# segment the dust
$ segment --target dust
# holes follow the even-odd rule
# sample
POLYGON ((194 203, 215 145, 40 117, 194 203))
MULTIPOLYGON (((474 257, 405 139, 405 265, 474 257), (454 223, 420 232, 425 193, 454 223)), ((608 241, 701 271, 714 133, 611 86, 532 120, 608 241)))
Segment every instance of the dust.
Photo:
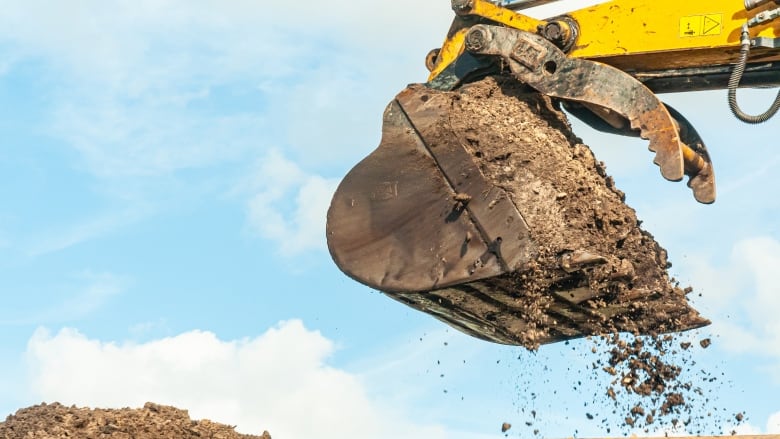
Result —
POLYGON ((142 409, 97 409, 70 407, 57 403, 38 405, 18 410, 15 414, 8 416, 5 422, 0 422, 0 438, 9 439, 45 439, 78 438, 91 439, 104 438, 127 439, 190 439, 196 437, 219 439, 271 439, 270 433, 264 431, 262 436, 238 434, 233 427, 206 420, 191 420, 187 411, 147 402, 142 409))

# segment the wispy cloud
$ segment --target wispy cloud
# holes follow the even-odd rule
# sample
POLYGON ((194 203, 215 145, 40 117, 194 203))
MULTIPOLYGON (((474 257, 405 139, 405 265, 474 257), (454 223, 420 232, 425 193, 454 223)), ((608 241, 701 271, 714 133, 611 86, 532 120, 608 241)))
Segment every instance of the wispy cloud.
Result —
POLYGON ((119 294, 127 287, 128 281, 126 278, 109 273, 98 273, 86 272, 79 276, 87 285, 80 293, 73 297, 69 298, 62 302, 60 306, 48 312, 52 317, 48 319, 40 319, 43 321, 51 321, 55 318, 60 318, 70 320, 74 320, 95 312, 101 308, 105 303, 115 296, 119 294))
MULTIPOLYGON (((352 113, 361 114, 360 100, 372 99, 376 86, 395 76, 391 89, 408 81, 409 65, 398 58, 415 59, 415 66, 423 80, 422 53, 410 57, 408 45, 421 39, 429 39, 432 47, 440 42, 452 14, 446 7, 406 0, 401 3, 371 5, 371 21, 360 14, 345 13, 355 7, 350 1, 338 0, 314 13, 306 2, 267 4, 241 1, 228 4, 212 1, 119 2, 108 8, 100 1, 89 0, 77 8, 37 1, 6 5, 0 21, 0 39, 49 68, 40 75, 50 77, 54 95, 52 117, 56 135, 63 137, 84 155, 90 169, 100 175, 130 170, 140 172, 200 165, 225 155, 236 157, 234 139, 249 131, 258 143, 264 141, 261 112, 271 116, 281 110, 286 133, 296 144, 312 139, 298 139, 298 134, 321 131, 308 126, 311 119, 326 130, 331 118, 352 113), (272 91, 270 107, 252 114, 233 115, 223 97, 220 116, 199 110, 225 87, 272 91), (329 105, 326 111, 306 115, 326 95, 333 95, 337 102, 346 95, 358 106, 329 105), (407 31, 386 38, 387 25, 402 22, 407 31), (297 96, 305 96, 304 105, 279 105, 298 101, 297 96), (352 93, 362 83, 360 94, 352 93), (235 117, 224 119, 225 111, 235 117), (415 14, 404 12, 413 6, 415 14), (308 129, 300 129, 305 120, 308 129)), ((315 142, 305 149, 316 153, 324 149, 315 142)), ((392 97, 391 91, 378 94, 386 101, 392 97)), ((258 93, 253 99, 261 102, 269 97, 258 93)), ((382 109, 375 113, 378 122, 382 109)))
POLYGON ((110 273, 97 273, 86 271, 73 276, 80 285, 75 288, 64 288, 49 295, 62 298, 53 301, 49 306, 38 309, 20 312, 16 311, 14 316, 0 317, 0 325, 32 325, 51 324, 76 321, 86 317, 98 311, 109 301, 114 297, 120 294, 126 289, 130 282, 129 278, 110 273))
POLYGON ((296 164, 283 156, 280 152, 272 150, 268 155, 259 161, 252 172, 252 177, 246 180, 236 191, 247 195, 247 219, 250 229, 261 237, 276 242, 283 256, 295 256, 310 250, 320 250, 325 248, 325 222, 328 207, 337 183, 336 179, 327 179, 315 174, 307 173, 296 164))
MULTIPOLYGON (((333 185, 326 172, 346 166, 374 147, 379 136, 382 108, 405 83, 426 79, 422 60, 428 48, 409 50, 426 40, 431 48, 440 44, 453 13, 446 6, 409 0, 371 5, 371 18, 351 12, 355 5, 349 0, 336 0, 314 13, 307 2, 257 3, 243 0, 226 4, 212 0, 193 2, 182 0, 119 2, 109 7, 97 0, 87 0, 78 7, 35 1, 5 5, 0 20, 0 54, 17 61, 34 61, 31 72, 40 74, 41 93, 47 96, 41 124, 46 134, 75 150, 77 167, 96 179, 96 186, 139 186, 138 199, 149 201, 177 181, 193 181, 188 171, 220 169, 225 187, 247 164, 265 155, 273 144, 285 150, 288 160, 315 172, 286 187, 283 196, 272 190, 260 191, 251 207, 254 229, 264 237, 274 232, 284 254, 322 246, 320 232, 310 227, 323 209, 322 200, 333 185), (387 29, 402 21, 406 30, 387 38, 387 29), (285 207, 282 196, 297 198, 298 207, 285 207), (156 185, 136 185, 132 182, 155 179, 156 185)), ((135 213, 116 212, 91 218, 34 244, 33 255, 60 250, 134 223, 135 213)))
POLYGON ((244 156, 255 146, 256 137, 262 133, 265 123, 262 115, 244 114, 204 115, 187 109, 186 104, 145 102, 128 106, 116 100, 102 98, 77 107, 71 103, 63 103, 54 113, 53 129, 59 137, 65 140, 79 152, 91 173, 102 178, 133 177, 145 177, 168 174, 183 169, 213 166, 226 162, 235 161, 244 156))
POLYGON ((703 309, 707 309, 714 314, 714 331, 721 336, 724 348, 735 353, 748 353, 772 358, 777 366, 774 370, 780 370, 780 323, 776 318, 780 310, 780 285, 776 281, 776 272, 780 264, 780 241, 772 237, 764 236, 740 240, 734 246, 729 258, 722 262, 716 262, 703 255, 694 256, 684 263, 692 278, 696 279, 702 296, 699 300, 703 309))
POLYGON ((87 241, 101 237, 119 228, 127 226, 145 217, 147 213, 143 210, 130 209, 121 211, 111 211, 61 229, 42 232, 29 244, 26 251, 29 256, 36 257, 60 251, 87 241))
POLYGON ((780 411, 770 416, 767 425, 767 433, 774 434, 780 434, 780 411))

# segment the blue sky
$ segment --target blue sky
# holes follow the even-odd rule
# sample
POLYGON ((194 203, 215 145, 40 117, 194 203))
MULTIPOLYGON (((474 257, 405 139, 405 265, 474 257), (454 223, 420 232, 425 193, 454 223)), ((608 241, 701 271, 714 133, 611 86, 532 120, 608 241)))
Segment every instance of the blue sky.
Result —
MULTIPOLYGON (((538 427, 548 437, 603 435, 600 424, 585 420, 582 394, 571 391, 571 383, 583 378, 589 343, 548 346, 535 355, 474 340, 348 279, 331 262, 324 243, 324 214, 338 179, 378 144, 384 105, 408 83, 425 81, 424 55, 440 44, 452 17, 448 2, 378 1, 368 7, 344 0, 267 3, 166 0, 53 3, 38 1, 4 2, 0 19, 0 331, 0 417, 42 400, 93 406, 139 406, 149 400, 190 409, 192 415, 237 425, 241 432, 268 431, 282 438, 500 437, 501 422, 514 423, 514 436, 538 427), (530 409, 539 412, 533 428, 523 426, 530 409)), ((723 91, 663 97, 692 121, 709 145, 718 178, 719 200, 712 206, 697 205, 685 186, 662 180, 643 141, 596 133, 575 122, 575 131, 595 150, 650 230, 670 252, 675 277, 696 288, 695 303, 715 324, 697 337, 714 336, 714 345, 695 360, 725 377, 709 394, 730 412, 747 411, 749 420, 743 431, 780 431, 780 288, 774 279, 780 263, 777 125, 747 126, 730 116, 723 91)), ((748 111, 763 111, 774 93, 745 91, 739 95, 748 111)))

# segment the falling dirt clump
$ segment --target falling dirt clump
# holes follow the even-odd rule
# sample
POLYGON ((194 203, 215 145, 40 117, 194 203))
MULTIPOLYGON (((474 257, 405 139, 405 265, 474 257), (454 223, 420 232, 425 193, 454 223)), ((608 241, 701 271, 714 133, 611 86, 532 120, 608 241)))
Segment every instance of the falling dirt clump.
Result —
POLYGON ((142 409, 96 409, 68 407, 58 403, 42 404, 19 410, 15 414, 8 416, 5 422, 0 422, 0 439, 49 439, 72 438, 94 439, 101 438, 132 439, 190 439, 194 438, 229 439, 271 439, 270 433, 264 431, 262 436, 238 434, 233 427, 205 420, 191 420, 187 411, 147 402, 142 409))
POLYGON ((696 435, 717 434, 743 422, 746 417, 734 415, 718 403, 718 393, 726 383, 722 381, 723 375, 715 373, 703 364, 698 364, 695 358, 699 347, 681 339, 690 339, 694 334, 683 333, 648 336, 636 336, 629 334, 614 334, 609 336, 589 338, 593 348, 579 354, 583 359, 597 353, 587 377, 592 384, 593 396, 586 405, 598 407, 599 412, 589 418, 599 417, 603 426, 608 429, 617 422, 626 434, 640 431, 647 433, 663 431, 696 435))

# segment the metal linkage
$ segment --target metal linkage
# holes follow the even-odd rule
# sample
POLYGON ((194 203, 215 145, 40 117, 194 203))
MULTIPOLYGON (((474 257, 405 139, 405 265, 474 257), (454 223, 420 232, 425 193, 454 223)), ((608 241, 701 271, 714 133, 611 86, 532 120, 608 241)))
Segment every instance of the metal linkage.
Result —
POLYGON ((754 17, 748 20, 747 27, 755 27, 760 25, 774 20, 780 17, 780 7, 772 10, 763 11, 759 13, 754 17))
POLYGON ((708 156, 700 153, 682 141, 676 122, 667 109, 653 93, 639 81, 622 71, 604 64, 587 60, 571 58, 549 41, 540 36, 528 32, 489 25, 476 25, 470 30, 466 38, 466 48, 471 54, 500 56, 518 80, 549 96, 572 101, 613 111, 628 120, 632 129, 638 129, 641 137, 649 140, 649 149, 656 153, 654 161, 659 167, 663 176, 670 181, 680 181, 686 173, 690 178, 688 184, 698 202, 711 203, 715 200, 714 173, 708 156))

